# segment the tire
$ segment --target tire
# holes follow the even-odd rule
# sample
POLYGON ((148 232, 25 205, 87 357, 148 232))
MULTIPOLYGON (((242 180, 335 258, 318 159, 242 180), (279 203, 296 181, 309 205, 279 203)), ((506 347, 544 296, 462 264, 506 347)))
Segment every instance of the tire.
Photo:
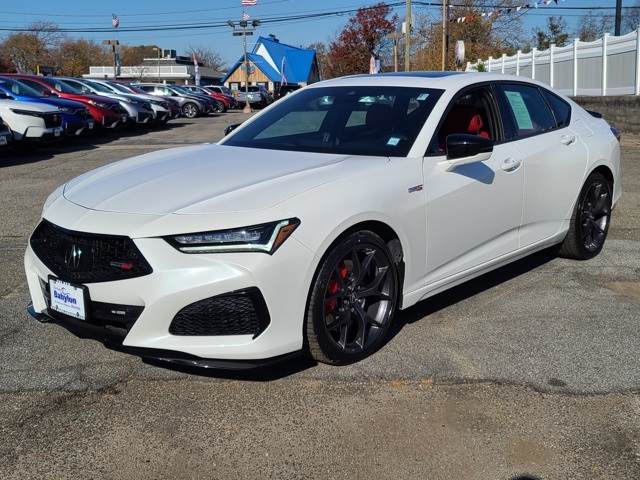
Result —
POLYGON ((216 101, 217 107, 217 112, 221 113, 225 113, 227 110, 227 108, 224 102, 220 100, 218 100, 216 101))
POLYGON ((604 244, 610 224, 612 198, 610 185, 603 175, 596 172, 588 177, 579 194, 571 219, 569 230, 563 242, 559 247, 558 254, 563 257, 580 260, 586 260, 594 257, 600 253, 604 244))
POLYGON ((361 231, 346 237, 326 256, 317 273, 308 298, 305 327, 305 346, 308 354, 316 361, 336 365, 345 365, 361 360, 374 352, 384 340, 392 322, 397 303, 398 289, 397 269, 389 249, 380 237, 369 231, 361 231))
POLYGON ((199 110, 196 104, 190 102, 185 104, 182 107, 182 112, 185 117, 190 118, 195 118, 199 116, 199 110))

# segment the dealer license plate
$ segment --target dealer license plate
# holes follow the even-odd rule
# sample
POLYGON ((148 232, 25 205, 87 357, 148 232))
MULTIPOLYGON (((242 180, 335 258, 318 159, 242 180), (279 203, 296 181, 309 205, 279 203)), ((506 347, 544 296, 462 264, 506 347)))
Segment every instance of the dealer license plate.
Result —
POLYGON ((86 320, 84 287, 71 284, 50 276, 49 281, 51 300, 50 308, 54 311, 67 315, 80 320, 86 320))
POLYGON ((0 145, 7 145, 8 142, 7 141, 6 137, 2 136, 0 136, 0 145))
POLYGON ((55 137, 59 137, 61 134, 61 130, 59 128, 55 128, 54 131, 54 135, 55 137))

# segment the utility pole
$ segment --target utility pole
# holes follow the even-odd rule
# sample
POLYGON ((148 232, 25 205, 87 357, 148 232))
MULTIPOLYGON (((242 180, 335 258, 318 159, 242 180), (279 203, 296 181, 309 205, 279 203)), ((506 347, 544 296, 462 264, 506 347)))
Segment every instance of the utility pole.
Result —
POLYGON ((238 28, 232 20, 228 20, 228 24, 233 28, 233 36, 243 36, 244 65, 245 71, 245 106, 243 110, 244 113, 251 113, 251 108, 249 102, 248 84, 249 82, 249 66, 247 56, 247 46, 246 35, 252 35, 256 27, 262 23, 258 20, 253 20, 249 28, 247 20, 243 20, 239 21, 239 26, 238 28))
POLYGON ((405 31, 405 71, 410 72, 410 46, 411 24, 411 0, 406 0, 405 31))

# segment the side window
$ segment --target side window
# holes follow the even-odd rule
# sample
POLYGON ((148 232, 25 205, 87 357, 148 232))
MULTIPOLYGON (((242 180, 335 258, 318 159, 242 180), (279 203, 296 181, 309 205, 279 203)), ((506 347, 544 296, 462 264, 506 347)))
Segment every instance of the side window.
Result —
POLYGON ((498 140, 495 116, 491 114, 495 109, 491 108, 491 95, 488 89, 481 88, 468 91, 456 99, 448 111, 429 149, 429 153, 435 154, 444 152, 446 147, 446 140, 449 135, 463 133, 498 140))
POLYGON ((48 90, 40 84, 36 82, 34 82, 28 79, 20 79, 20 81, 33 88, 39 92, 41 92, 45 90, 48 90))
POLYGON ((542 88, 543 97, 544 96, 551 108, 555 118, 557 127, 561 128, 569 125, 571 113, 571 109, 570 105, 559 97, 552 93, 542 88))
POLYGON ((548 105, 537 88, 523 85, 507 84, 500 86, 505 95, 507 104, 508 112, 515 129, 514 136, 518 138, 554 129, 556 125, 554 117, 548 105))

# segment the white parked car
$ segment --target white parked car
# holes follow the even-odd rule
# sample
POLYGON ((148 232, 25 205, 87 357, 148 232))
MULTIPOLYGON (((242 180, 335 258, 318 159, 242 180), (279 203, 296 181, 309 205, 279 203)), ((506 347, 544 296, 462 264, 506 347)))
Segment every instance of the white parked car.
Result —
POLYGON ((0 116, 0 152, 7 150, 11 148, 13 144, 13 139, 11 131, 8 127, 4 122, 0 116))
POLYGON ((17 102, 13 100, 0 100, 0 116, 11 131, 15 147, 39 144, 62 140, 63 136, 62 123, 62 117, 60 111, 57 107, 41 102, 17 102))
POLYGON ((543 84, 518 77, 491 74, 437 73, 362 75, 311 84, 256 115, 218 143, 163 150, 102 167, 59 187, 46 201, 42 219, 30 238, 24 261, 32 300, 31 313, 40 320, 53 320, 75 332, 139 356, 192 365, 243 368, 267 364, 303 352, 320 362, 343 364, 357 361, 374 352, 386 338, 396 311, 543 248, 556 247, 562 257, 590 259, 603 249, 613 208, 621 195, 619 142, 609 125, 543 84))

